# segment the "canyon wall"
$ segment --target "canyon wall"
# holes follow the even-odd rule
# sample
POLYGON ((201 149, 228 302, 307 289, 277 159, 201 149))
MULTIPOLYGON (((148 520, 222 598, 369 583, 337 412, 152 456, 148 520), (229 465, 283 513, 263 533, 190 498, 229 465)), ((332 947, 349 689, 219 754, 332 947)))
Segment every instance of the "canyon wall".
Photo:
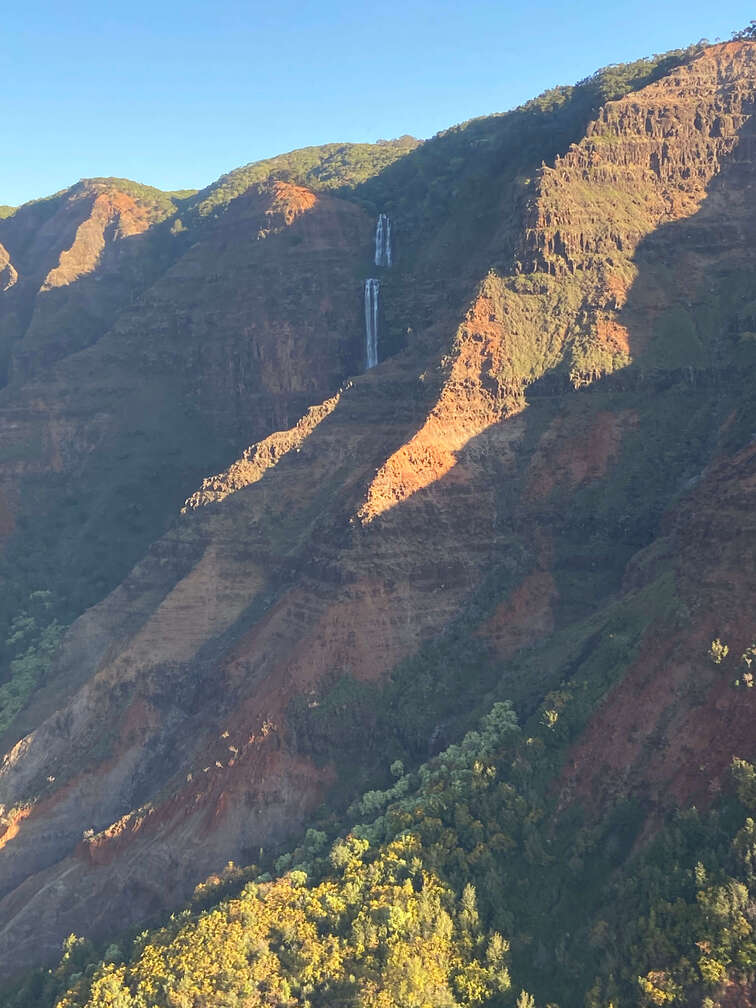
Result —
POLYGON ((375 215, 357 202, 278 178, 254 185, 188 238, 116 188, 61 197, 61 209, 25 245, 0 223, 5 298, 28 281, 31 242, 45 240, 44 269, 8 309, 10 382, 1 397, 0 528, 25 590, 80 578, 81 613, 66 634, 48 676, 7 728, 0 780, 0 961, 18 968, 49 959, 70 931, 103 935, 172 907, 227 860, 248 861, 297 833, 324 800, 347 800, 358 786, 385 775, 385 720, 415 762, 467 726, 485 697, 511 696, 523 717, 592 661, 606 661, 606 684, 559 780, 562 798, 600 808, 621 792, 645 794, 658 809, 676 801, 704 803, 720 788, 732 755, 752 750, 753 691, 735 691, 705 656, 711 639, 726 636, 734 653, 749 647, 754 596, 753 473, 754 260, 753 157, 756 43, 711 46, 654 83, 603 105, 575 143, 547 165, 534 155, 525 182, 490 168, 491 201, 472 256, 458 264, 445 236, 470 209, 460 202, 424 250, 412 245, 411 221, 392 211, 398 251, 381 292, 390 327, 403 317, 404 344, 364 374, 363 282, 375 254, 375 215), (64 320, 80 318, 88 276, 101 277, 108 293, 87 336, 64 320), (357 701, 406 682, 408 692, 384 715, 357 701), (54 508, 59 516, 41 553, 21 556, 54 508), (141 243, 150 248, 151 274, 126 267, 141 243), (98 517, 71 500, 83 489, 97 504, 98 517), (334 694, 347 683, 351 699, 334 708, 334 694))

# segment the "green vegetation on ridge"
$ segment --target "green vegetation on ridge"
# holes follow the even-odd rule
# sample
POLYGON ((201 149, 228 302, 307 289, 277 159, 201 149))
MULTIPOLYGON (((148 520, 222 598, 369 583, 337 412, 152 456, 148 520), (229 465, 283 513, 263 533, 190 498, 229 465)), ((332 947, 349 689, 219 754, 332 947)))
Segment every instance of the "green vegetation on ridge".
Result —
MULTIPOLYGON (((512 111, 476 118, 444 130, 380 173, 373 173, 356 191, 356 195, 393 215, 414 244, 421 242, 428 225, 442 226, 443 215, 456 216, 454 204, 469 202, 477 225, 481 224, 473 205, 497 206, 503 183, 525 166, 539 167, 579 139, 588 122, 605 102, 618 99, 657 80, 701 53, 701 44, 628 63, 609 66, 572 86, 555 87, 512 111)), ((530 181, 520 177, 521 184, 530 181)))
POLYGON ((180 206, 188 200, 196 195, 197 190, 190 190, 164 191, 151 186, 123 178, 108 177, 84 179, 78 185, 110 190, 115 189, 129 196, 149 209, 151 222, 155 223, 175 213, 180 206))
POLYGON ((402 774, 388 791, 366 793, 354 810, 369 820, 329 843, 325 833, 310 829, 299 849, 277 862, 278 879, 262 874, 239 893, 201 910, 179 912, 163 928, 108 947, 105 956, 72 935, 55 970, 41 971, 3 1002, 10 1008, 250 1008, 271 1004, 318 1008, 426 1008, 522 1005, 522 987, 562 1008, 649 1008, 654 1005, 711 1004, 729 982, 753 982, 756 960, 752 904, 756 891, 756 770, 740 759, 733 766, 736 792, 705 817, 693 810, 674 816, 655 842, 634 857, 629 854, 643 816, 630 804, 620 804, 595 826, 582 825, 574 810, 556 818, 551 769, 566 744, 560 721, 570 703, 569 690, 551 694, 524 731, 518 729, 509 704, 497 703, 475 731, 412 774, 402 774))
POLYGON ((292 182, 319 191, 331 191, 352 188, 386 169, 391 164, 417 147, 419 142, 411 137, 403 137, 397 140, 368 144, 335 143, 300 149, 239 168, 225 175, 198 194, 195 206, 198 213, 203 216, 216 212, 254 185, 273 180, 292 182))
POLYGON ((9 678, 0 687, 0 736, 4 733, 17 713, 22 709, 33 692, 44 684, 51 667, 52 659, 60 643, 65 629, 51 614, 54 608, 52 594, 48 591, 36 591, 29 596, 23 610, 14 617, 10 624, 10 632, 4 646, 9 668, 9 678))

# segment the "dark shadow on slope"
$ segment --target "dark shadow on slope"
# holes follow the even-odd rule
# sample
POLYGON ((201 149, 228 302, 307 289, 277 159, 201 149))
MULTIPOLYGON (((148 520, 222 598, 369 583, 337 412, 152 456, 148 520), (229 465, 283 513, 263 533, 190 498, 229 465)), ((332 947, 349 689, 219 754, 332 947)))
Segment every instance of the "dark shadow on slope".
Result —
POLYGON ((16 284, 1 296, 2 328, 0 383, 25 381, 56 361, 96 341, 110 327, 119 311, 133 302, 146 287, 153 283, 176 257, 181 245, 170 232, 170 223, 176 217, 181 200, 171 200, 165 193, 161 208, 138 198, 141 187, 123 180, 84 180, 61 194, 20 207, 12 217, 0 223, 0 242, 6 247, 20 275, 16 284), (114 221, 107 225, 103 236, 105 244, 94 267, 67 284, 42 290, 46 278, 73 247, 80 227, 91 219, 98 196, 127 197, 133 189, 137 203, 124 205, 123 210, 145 216, 149 223, 147 230, 130 236, 118 235, 114 221), (116 186, 122 181, 126 191, 116 186))
MULTIPOLYGON (((590 619, 625 590, 624 580, 630 559, 665 536, 665 515, 694 486, 704 468, 719 451, 736 451, 750 440, 756 427, 756 405, 752 392, 756 354, 756 260, 756 211, 750 198, 755 132, 752 119, 745 127, 732 157, 710 184, 705 202, 694 216, 662 226, 640 243, 634 259, 640 271, 618 320, 629 329, 632 365, 575 390, 566 361, 528 387, 517 485, 508 474, 498 474, 490 429, 468 443, 458 454, 459 467, 488 456, 490 481, 496 488, 494 529, 507 530, 492 547, 481 582, 470 594, 458 619, 398 669, 384 689, 334 682, 336 702, 297 706, 295 731, 305 752, 339 760, 346 776, 353 775, 366 738, 371 738, 371 752, 418 760, 439 729, 450 740, 472 724, 491 696, 514 698, 524 715, 531 713, 547 689, 556 687, 566 670, 545 667, 542 678, 519 676, 517 661, 503 664, 482 642, 477 631, 536 563, 538 536, 540 532, 553 543, 553 574, 558 597, 553 613, 556 632, 590 619), (583 437, 601 437, 603 427, 617 418, 621 437, 605 454, 606 474, 581 478, 573 489, 563 474, 540 500, 525 500, 535 447, 553 423, 575 420, 574 443, 566 435, 561 461, 583 452, 583 437), (352 739, 346 754, 333 749, 334 726, 324 714, 333 708, 339 739, 352 739), (344 702, 353 704, 354 720, 344 717, 344 702), (649 310, 649 285, 655 293, 649 310)), ((455 534, 438 503, 451 503, 460 493, 454 472, 404 501, 373 523, 376 536, 412 511, 423 519, 409 524, 425 538, 422 549, 429 555, 442 555, 455 534)), ((467 495, 458 510, 459 536, 474 519, 474 495, 467 495)), ((371 770, 354 787, 370 786, 371 770)), ((660 561, 673 569, 660 545, 660 561)), ((590 655, 591 645, 570 674, 590 655)))
POLYGON ((243 198, 223 226, 208 226, 203 243, 188 252, 142 302, 121 313, 115 328, 91 346, 46 370, 47 399, 39 406, 40 388, 6 388, 0 398, 10 422, 3 453, 10 472, 23 461, 23 509, 16 534, 7 544, 3 564, 6 620, 33 589, 50 588, 67 603, 60 615, 66 622, 104 595, 123 578, 149 544, 166 530, 186 497, 207 473, 224 467, 244 445, 293 422, 312 404, 331 394, 346 374, 361 366, 354 333, 361 330, 361 301, 353 250, 368 242, 370 225, 357 208, 341 203, 346 213, 303 217, 259 242, 264 206, 252 195, 243 198), (55 438, 60 445, 56 466, 43 461, 55 438))

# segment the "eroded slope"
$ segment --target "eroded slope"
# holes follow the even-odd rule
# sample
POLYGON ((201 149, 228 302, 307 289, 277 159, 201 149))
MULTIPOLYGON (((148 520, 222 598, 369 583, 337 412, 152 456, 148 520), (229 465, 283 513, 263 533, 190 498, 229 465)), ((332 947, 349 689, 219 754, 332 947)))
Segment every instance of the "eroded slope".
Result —
MULTIPOLYGON (((754 44, 716 46, 657 83, 605 107, 576 146, 538 176, 516 217, 510 183, 504 184, 475 262, 488 261, 471 296, 438 309, 402 353, 335 392, 345 371, 356 371, 354 333, 361 332, 358 267, 371 251, 372 220, 353 205, 281 182, 239 198, 234 226, 188 252, 100 347, 118 361, 140 360, 139 379, 168 387, 168 375, 182 375, 176 402, 199 401, 209 426, 225 432, 245 418, 245 456, 203 486, 189 509, 113 593, 77 621, 67 635, 48 688, 23 717, 0 777, 9 815, 0 860, 0 947, 20 965, 52 951, 67 931, 145 918, 228 858, 250 860, 303 824, 336 781, 345 793, 395 752, 415 762, 463 726, 490 695, 512 697, 526 715, 554 693, 552 710, 578 741, 562 784, 565 806, 579 793, 597 804, 652 785, 656 802, 699 796, 699 779, 682 780, 679 755, 648 761, 646 744, 663 745, 696 721, 723 726, 737 705, 749 712, 753 694, 712 678, 704 638, 719 632, 746 648, 753 579, 727 576, 736 556, 723 543, 729 523, 743 531, 735 552, 752 572, 750 436, 753 310, 752 110, 756 91, 754 44), (631 768, 625 778, 597 774, 599 741, 614 736, 606 766, 631 768), (699 567, 685 553, 706 522, 712 547, 699 567), (638 725, 617 715, 646 692, 638 725), (723 528, 713 517, 723 493, 733 506, 723 528), (146 320, 153 343, 130 338, 146 320), (281 233, 256 236, 281 214, 281 233)), ((744 713, 704 774, 716 788, 732 753, 749 744, 744 713)), ((709 730, 690 732, 688 763, 709 743, 709 730)))

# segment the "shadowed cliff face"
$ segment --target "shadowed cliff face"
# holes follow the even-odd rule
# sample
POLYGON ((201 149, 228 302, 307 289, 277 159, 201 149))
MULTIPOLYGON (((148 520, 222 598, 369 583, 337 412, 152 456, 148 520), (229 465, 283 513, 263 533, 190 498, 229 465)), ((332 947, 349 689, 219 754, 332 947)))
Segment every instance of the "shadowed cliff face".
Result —
POLYGON ((145 187, 135 196, 117 189, 117 180, 87 180, 56 196, 24 206, 0 224, 5 279, 0 297, 0 351, 2 355, 2 382, 28 379, 34 372, 98 339, 113 321, 119 310, 132 299, 158 274, 160 263, 146 253, 143 235, 176 208, 163 194, 145 187))
MULTIPOLYGON (((3 445, 0 455, 0 490, 6 534, 23 522, 23 532, 6 543, 6 563, 21 593, 12 602, 43 585, 70 599, 69 615, 75 615, 117 583, 207 473, 230 461, 244 444, 296 421, 309 405, 335 392, 346 374, 358 368, 362 355, 360 280, 355 258, 370 241, 372 222, 356 205, 285 183, 257 185, 233 202, 220 219, 199 224, 197 234, 155 233, 159 223, 143 234, 123 236, 99 249, 88 241, 96 230, 96 211, 72 232, 69 252, 56 256, 70 272, 69 283, 40 291, 28 330, 13 346, 17 362, 34 346, 45 359, 64 356, 29 379, 16 378, 0 396, 3 445), (116 318, 82 351, 60 345, 61 316, 44 308, 58 294, 69 319, 82 320, 81 304, 95 289, 107 292, 97 305, 109 307, 110 277, 129 280, 128 262, 138 264, 144 291, 111 303, 116 318), (88 275, 81 257, 72 265, 83 230, 96 270, 88 275), (46 339, 37 321, 47 317, 56 343, 46 339)), ((62 284, 61 265, 44 273, 62 284)), ((125 198, 110 194, 102 213, 125 198)))
MULTIPOLYGON (((374 219, 354 203, 282 181, 254 186, 185 248, 91 346, 3 393, 0 416, 19 448, 0 468, 12 558, 14 519, 43 523, 48 513, 22 507, 22 493, 43 494, 52 470, 65 489, 82 480, 99 489, 109 521, 125 519, 140 466, 155 466, 157 487, 110 576, 145 552, 122 583, 72 624, 47 681, 8 729, 0 790, 6 812, 0 844, 0 947, 3 961, 23 966, 52 955, 69 931, 102 933, 160 910, 229 858, 244 861, 295 832, 334 786, 355 787, 344 767, 351 761, 368 781, 382 761, 387 732, 419 760, 439 732, 459 730, 485 695, 511 696, 526 715, 561 683, 580 682, 591 662, 607 664, 603 693, 561 779, 565 806, 577 795, 598 808, 622 788, 649 792, 656 803, 696 798, 718 786, 733 752, 749 757, 753 691, 736 695, 706 662, 707 641, 727 633, 735 650, 747 648, 753 599, 753 400, 743 395, 753 374, 754 239, 752 114, 756 95, 756 44, 719 45, 655 84, 604 107, 578 143, 537 174, 516 214, 507 182, 477 252, 474 292, 448 277, 457 299, 432 310, 402 352, 359 377, 362 331, 360 282, 370 264, 374 219), (343 704, 335 728, 318 714, 340 681, 352 682, 355 696, 388 696, 386 712, 343 704), (451 693, 452 665, 467 650, 481 659, 451 693), (611 624, 625 649, 605 662, 603 632, 611 624), (386 726, 413 703, 414 729, 386 726), (391 708, 391 684, 407 682, 407 693, 391 708), (709 752, 701 777, 688 770, 709 752)), ((45 275, 73 287, 107 255, 106 233, 124 214, 122 199, 103 199, 45 275)), ((448 288, 442 275, 410 292, 398 263, 394 289, 415 319, 448 288)), ((106 525, 93 524, 81 534, 107 544, 106 525)), ((141 240, 134 210, 122 240, 141 240)))

